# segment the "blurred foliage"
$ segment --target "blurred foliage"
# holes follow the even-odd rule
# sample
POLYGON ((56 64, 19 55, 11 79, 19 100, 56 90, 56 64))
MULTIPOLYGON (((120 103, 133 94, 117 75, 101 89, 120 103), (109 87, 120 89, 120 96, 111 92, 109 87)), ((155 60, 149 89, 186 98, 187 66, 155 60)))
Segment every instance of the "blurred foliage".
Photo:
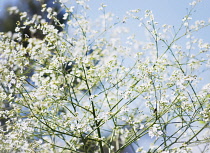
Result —
MULTIPOLYGON (((43 18, 51 24, 55 26, 59 31, 62 31, 62 28, 58 26, 57 27, 54 21, 47 19, 47 15, 45 12, 41 12, 42 8, 42 4, 47 4, 47 7, 51 7, 56 11, 58 15, 57 17, 60 22, 61 23, 65 23, 65 20, 62 19, 65 12, 65 11, 61 9, 60 5, 56 4, 52 4, 54 0, 41 0, 40 2, 36 0, 19 0, 16 4, 16 5, 21 12, 27 12, 28 15, 32 17, 33 15, 38 14, 36 15, 41 15, 42 17, 43 18)), ((20 15, 18 14, 9 14, 8 10, 7 12, 8 7, 11 7, 11 5, 9 2, 5 8, 4 7, 3 13, 0 17, 0 32, 7 32, 9 31, 14 32, 17 22, 20 21, 20 15)), ((37 32, 33 35, 30 33, 29 28, 27 28, 22 31, 22 33, 24 37, 26 33, 31 39, 31 37, 35 37, 41 39, 43 39, 44 36, 41 33, 37 32)), ((24 44, 25 47, 28 44, 24 44)))

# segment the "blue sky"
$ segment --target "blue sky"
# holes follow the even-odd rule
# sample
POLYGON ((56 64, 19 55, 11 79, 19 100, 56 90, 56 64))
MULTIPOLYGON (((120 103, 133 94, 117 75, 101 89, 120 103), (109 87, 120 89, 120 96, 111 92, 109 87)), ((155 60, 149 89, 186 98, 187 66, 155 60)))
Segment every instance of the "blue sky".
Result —
MULTIPOLYGON (((153 11, 158 21, 162 23, 174 24, 178 23, 176 21, 181 19, 187 12, 188 3, 192 1, 193 0, 179 0, 173 1, 175 0, 162 0, 156 1, 158 0, 150 0, 144 1, 146 0, 128 0, 130 1, 122 0, 91 0, 90 2, 90 6, 94 8, 99 6, 102 2, 103 3, 108 5, 107 9, 108 13, 110 11, 114 13, 119 16, 126 12, 128 10, 136 9, 140 8, 141 10, 145 10, 149 9, 153 11)), ((210 11, 210 1, 208 0, 204 0, 197 6, 197 10, 195 18, 203 18, 208 19, 210 16, 209 17, 210 11)))
MULTIPOLYGON (((99 7, 101 3, 107 4, 107 12, 112 12, 116 15, 120 17, 124 15, 126 11, 139 8, 143 11, 148 9, 152 10, 155 16, 155 19, 161 24, 168 24, 175 25, 180 24, 182 18, 187 12, 188 3, 192 1, 193 0, 140 0, 94 0, 90 0, 90 6, 92 10, 91 14, 92 14, 93 17, 96 17, 99 13, 100 12, 96 12, 97 8, 99 7)), ((208 20, 209 17, 210 19, 210 1, 208 0, 203 0, 196 8, 197 11, 193 15, 195 20, 199 19, 203 19, 208 20)), ((2 13, 2 9, 5 5, 3 4, 9 3, 13 3, 19 0, 0 0, 0 13, 2 13)))
MULTIPOLYGON (((188 7, 188 3, 192 1, 193 0, 145 0, 128 0, 130 1, 124 0, 90 0, 90 5, 93 10, 94 10, 99 7, 100 4, 103 3, 108 5, 107 9, 108 13, 110 11, 119 16, 121 16, 128 10, 140 8, 142 10, 144 10, 149 9, 154 11, 155 16, 160 23, 176 24, 177 22, 176 21, 183 17, 186 13, 187 12, 186 8, 188 7)), ((207 19, 210 18, 210 1, 208 0, 203 0, 197 7, 197 11, 194 16, 196 19, 201 18, 207 19)), ((2 7, 7 3, 13 3, 19 0, 0 0, 0 10, 2 13, 2 7)))
MULTIPOLYGON (((187 8, 189 8, 189 3, 193 1, 191 0, 145 0, 128 0, 130 1, 124 0, 91 0, 90 2, 90 6, 92 10, 91 14, 94 18, 95 17, 99 14, 97 13, 96 12, 97 8, 99 7, 101 3, 107 4, 106 12, 111 12, 120 17, 124 16, 126 11, 140 8, 143 11, 148 10, 146 9, 152 10, 155 17, 155 19, 160 25, 165 24, 174 25, 175 27, 180 25, 181 23, 182 18, 186 15, 188 11, 187 8)), ((193 12, 193 21, 198 20, 208 20, 210 17, 210 1, 208 0, 203 0, 203 2, 199 3, 196 7, 196 12, 193 12)), ((199 32, 202 35, 198 35, 207 41, 210 41, 210 37, 205 33, 210 33, 210 29, 209 27, 199 32)), ((131 23, 129 26, 132 29, 136 29, 137 27, 131 23)))

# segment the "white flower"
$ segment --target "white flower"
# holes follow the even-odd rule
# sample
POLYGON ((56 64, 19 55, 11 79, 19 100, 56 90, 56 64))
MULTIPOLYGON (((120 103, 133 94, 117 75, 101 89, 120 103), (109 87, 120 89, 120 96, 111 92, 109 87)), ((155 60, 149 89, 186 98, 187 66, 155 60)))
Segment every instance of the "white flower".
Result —
POLYGON ((65 3, 69 1, 67 0, 60 0, 61 3, 65 3))
POLYGON ((48 13, 51 13, 53 9, 50 7, 48 7, 47 10, 48 13))
POLYGON ((194 2, 189 3, 189 5, 194 6, 198 3, 196 1, 192 1, 194 2))
POLYGON ((15 6, 8 8, 9 13, 11 14, 15 13, 16 15, 19 11, 20 10, 16 7, 18 6, 15 6))
POLYGON ((136 153, 138 153, 142 151, 143 149, 143 147, 139 147, 138 149, 137 147, 136 153))
POLYGON ((155 137, 154 136, 158 138, 159 136, 163 134, 163 132, 159 130, 159 129, 158 125, 152 125, 154 126, 149 129, 149 133, 148 133, 151 138, 155 137))
POLYGON ((71 6, 69 10, 68 8, 68 12, 73 12, 75 6, 71 6))
POLYGON ((76 3, 82 5, 85 3, 85 2, 81 0, 77 0, 76 3))
POLYGON ((63 15, 63 19, 66 20, 68 16, 68 13, 66 13, 63 15))
POLYGON ((15 32, 19 32, 20 30, 19 26, 18 28, 17 26, 15 29, 15 32))
POLYGON ((20 15, 20 20, 21 20, 27 16, 27 12, 24 12, 20 13, 21 17, 20 15))

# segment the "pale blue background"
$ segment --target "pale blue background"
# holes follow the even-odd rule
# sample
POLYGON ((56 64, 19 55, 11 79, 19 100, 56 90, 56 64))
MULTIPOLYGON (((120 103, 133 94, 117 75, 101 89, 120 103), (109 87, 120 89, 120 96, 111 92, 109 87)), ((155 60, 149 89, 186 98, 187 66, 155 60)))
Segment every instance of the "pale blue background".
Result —
MULTIPOLYGON (((155 17, 155 19, 160 25, 165 24, 174 25, 175 27, 180 25, 181 23, 182 18, 188 13, 187 8, 189 8, 189 3, 193 0, 91 0, 90 5, 92 10, 91 14, 93 17, 97 17, 100 13, 96 12, 97 8, 99 7, 101 3, 107 4, 106 11, 107 12, 111 12, 120 17, 124 16, 126 12, 126 11, 140 8, 143 12, 148 9, 153 11, 153 13, 155 17)), ((196 12, 193 13, 193 21, 200 20, 206 20, 210 19, 210 0, 202 0, 204 1, 200 3, 195 7, 196 12)), ((204 40, 209 42, 210 40, 210 27, 209 27, 200 31, 199 37, 203 38, 204 40)), ((135 32, 138 27, 134 24, 133 26, 130 22, 129 27, 134 30, 131 31, 135 32)))
MULTIPOLYGON (((153 11, 155 18, 155 20, 159 22, 160 25, 165 24, 174 25, 177 29, 181 23, 182 18, 186 15, 188 11, 187 10, 190 6, 187 4, 193 0, 91 0, 89 3, 91 9, 89 13, 89 16, 94 19, 103 14, 97 9, 99 8, 101 3, 107 4, 108 6, 106 8, 106 12, 111 12, 118 16, 122 18, 125 15, 126 11, 140 8, 143 12, 148 9, 153 11)), ((210 18, 210 0, 202 0, 204 1, 200 3, 195 8, 196 12, 193 13, 193 21, 200 20, 204 20, 208 21, 210 18)), ((210 42, 210 27, 208 27, 203 29, 196 35, 199 39, 200 38, 204 39, 204 42, 210 42)), ((126 26, 127 26, 131 29, 131 33, 136 33, 137 30, 138 32, 138 23, 136 22, 130 21, 130 23, 126 23, 125 27, 126 26)), ((15 4, 14 2, 18 0, 0 0, 0 15, 3 15, 2 10, 5 5, 5 3, 11 3, 15 4)), ((144 145, 148 144, 149 146, 149 142, 147 138, 145 138, 145 143, 144 145)), ((208 79, 205 81, 209 82, 210 80, 208 79)), ((195 149, 194 152, 198 152, 195 149)))
MULTIPOLYGON (((107 4, 108 5, 106 8, 106 12, 111 12, 120 17, 123 17, 128 10, 136 9, 140 8, 143 12, 144 11, 148 9, 152 10, 155 16, 155 20, 159 22, 160 25, 165 24, 173 25, 177 26, 181 24, 181 20, 187 13, 187 9, 189 6, 188 4, 193 0, 90 0, 89 4, 91 9, 90 12, 90 17, 97 18, 100 14, 99 10, 98 12, 98 7, 99 9, 101 3, 107 4)), ((210 0, 204 0, 196 6, 196 11, 193 15, 193 19, 194 21, 200 19, 204 20, 208 20, 210 17, 210 0)), ((209 27, 200 31, 199 37, 203 38, 205 42, 206 41, 210 41, 210 27, 209 27)), ((11 3, 14 5, 19 0, 0 0, 0 15, 3 15, 3 10, 2 10, 6 3, 11 3)), ((127 26, 132 29, 132 32, 135 32, 137 25, 131 23, 127 25, 127 26)))

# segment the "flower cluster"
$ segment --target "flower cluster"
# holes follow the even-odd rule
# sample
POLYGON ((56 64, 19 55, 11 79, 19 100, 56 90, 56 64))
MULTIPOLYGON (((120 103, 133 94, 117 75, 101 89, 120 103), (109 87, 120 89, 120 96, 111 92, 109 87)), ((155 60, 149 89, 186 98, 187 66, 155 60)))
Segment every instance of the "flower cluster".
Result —
MULTIPOLYGON (((112 13, 105 12, 106 5, 102 3, 97 11, 103 11, 103 15, 95 22, 88 18, 88 0, 75 0, 75 6, 68 7, 66 0, 57 1, 66 11, 62 18, 67 21, 65 25, 59 23, 56 12, 46 5, 42 5, 42 11, 47 13, 47 18, 52 20, 64 31, 59 31, 55 26, 50 24, 39 15, 28 17, 26 12, 20 12, 14 7, 9 9, 11 13, 19 13, 22 19, 15 29, 15 33, 0 33, 0 102, 0 116, 2 125, 0 129, 0 151, 6 152, 88 152, 93 150, 97 152, 120 152, 129 146, 134 148, 138 152, 160 152, 165 153, 174 152, 185 152, 190 150, 189 146, 196 141, 205 144, 204 138, 200 138, 200 132, 207 129, 209 120, 209 84, 203 83, 201 73, 205 70, 209 71, 209 43, 194 37, 194 33, 210 25, 202 20, 192 23, 193 19, 191 12, 179 21, 183 22, 180 27, 172 29, 171 25, 159 25, 150 9, 142 13, 140 9, 128 11, 123 19, 116 19, 112 13), (147 30, 145 41, 139 41, 134 34, 130 34, 129 30, 124 24, 128 19, 137 20, 140 28, 147 30), (43 35, 43 39, 24 37, 28 43, 25 47, 22 43, 23 39, 21 31, 27 27, 33 33, 39 32, 43 35), (146 135, 151 143, 150 147, 140 147, 146 135), (186 146, 179 146, 184 141, 186 146), (80 9, 75 11, 76 6, 80 9)), ((193 2, 189 5, 195 6, 197 2, 193 2)), ((195 8, 190 7, 192 13, 195 8)))

